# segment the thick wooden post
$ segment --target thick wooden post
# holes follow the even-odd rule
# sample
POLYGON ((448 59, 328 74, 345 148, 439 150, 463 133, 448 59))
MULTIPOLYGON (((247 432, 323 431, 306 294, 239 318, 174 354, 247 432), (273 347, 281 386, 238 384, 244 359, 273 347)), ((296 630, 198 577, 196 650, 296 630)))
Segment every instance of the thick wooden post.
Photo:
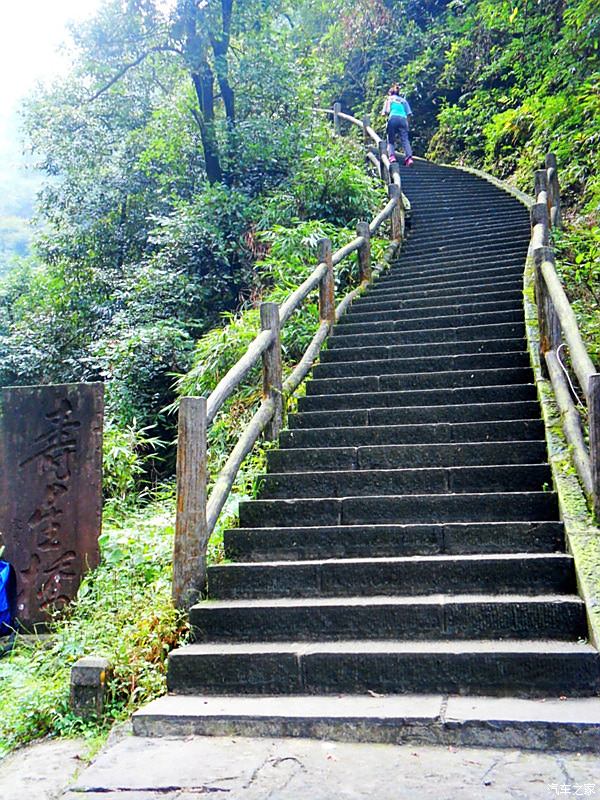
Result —
POLYGON ((367 131, 367 128, 370 127, 370 117, 367 115, 365 115, 362 120, 363 124, 363 137, 365 146, 369 146, 371 139, 367 131))
POLYGON ((365 243, 357 250, 359 273, 359 282, 361 283, 365 281, 370 282, 372 276, 371 259, 370 231, 368 222, 358 222, 356 230, 358 236, 364 237, 365 243))
POLYGON ((593 510, 598 522, 600 519, 600 373, 596 373, 590 376, 588 386, 588 404, 589 426, 590 458, 591 462, 592 482, 592 500, 593 510))
MULTIPOLYGON (((550 350, 556 351, 562 340, 560 322, 542 273, 542 266, 544 262, 549 261, 554 265, 554 253, 550 247, 538 247, 533 253, 535 268, 535 288, 540 338, 540 350, 542 354, 550 350)), ((542 369, 546 369, 545 362, 542 358, 542 369)))
POLYGON ((536 170, 534 174, 535 179, 534 186, 534 194, 536 201, 541 203, 545 202, 548 207, 548 198, 547 175, 546 169, 542 170, 536 170))
POLYGON ((276 439, 282 427, 283 417, 282 382, 282 367, 279 310, 278 303, 267 302, 260 305, 261 330, 272 330, 274 339, 271 345, 262 355, 263 375, 263 397, 272 399, 275 408, 273 416, 265 428, 265 437, 270 440, 276 439))
POLYGON ((324 262, 327 266, 327 271, 319 286, 319 314, 321 322, 326 321, 332 326, 335 321, 335 291, 334 276, 332 260, 332 248, 331 239, 324 238, 318 241, 318 257, 319 263, 324 262))
POLYGON ((206 398, 183 397, 180 404, 178 426, 177 469, 177 498, 175 538, 174 542, 172 595, 175 606, 185 611, 202 596, 206 585, 206 552, 208 541, 208 532, 206 516, 207 490, 207 404, 206 398))
POLYGON ((402 241, 402 212, 401 203, 402 203, 400 187, 394 184, 390 184, 388 187, 388 194, 390 199, 396 199, 396 203, 391 216, 392 239, 396 241, 402 241))
POLYGON ((390 165, 390 182, 398 186, 400 193, 400 200, 398 206, 398 210, 400 221, 401 239, 404 239, 405 233, 405 211, 402 199, 401 176, 399 162, 395 162, 390 165))
POLYGON ((390 180, 390 176, 389 171, 383 160, 383 155, 387 155, 387 144, 385 140, 380 140, 378 144, 378 148, 380 168, 380 174, 381 178, 384 183, 389 184, 390 180))
POLYGON ((551 223, 553 228, 562 228, 562 223, 560 193, 558 177, 557 160, 554 153, 547 153, 545 160, 547 171, 548 194, 551 208, 550 207, 551 223))
POLYGON ((534 248, 549 245, 549 229, 548 212, 546 203, 535 203, 530 210, 530 214, 532 237, 534 248))
POLYGON ((341 110, 341 104, 337 101, 333 106, 333 111, 334 131, 336 135, 340 135, 341 131, 340 121, 339 114, 341 110))

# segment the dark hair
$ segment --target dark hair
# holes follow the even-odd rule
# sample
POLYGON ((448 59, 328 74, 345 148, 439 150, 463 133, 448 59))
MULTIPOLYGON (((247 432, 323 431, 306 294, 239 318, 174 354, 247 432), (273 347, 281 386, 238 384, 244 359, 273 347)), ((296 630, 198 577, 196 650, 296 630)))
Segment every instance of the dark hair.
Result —
POLYGON ((394 83, 396 84, 392 84, 389 90, 388 94, 393 94, 400 95, 401 93, 401 89, 399 85, 400 84, 394 83))

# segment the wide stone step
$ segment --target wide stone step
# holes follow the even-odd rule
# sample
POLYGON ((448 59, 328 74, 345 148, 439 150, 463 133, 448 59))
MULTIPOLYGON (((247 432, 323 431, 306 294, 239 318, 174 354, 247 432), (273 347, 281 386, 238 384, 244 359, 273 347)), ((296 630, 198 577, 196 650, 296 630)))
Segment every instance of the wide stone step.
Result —
POLYGON ((168 687, 171 692, 187 693, 255 695, 264 694, 339 694, 349 692, 391 694, 407 692, 434 692, 483 695, 516 695, 526 697, 591 696, 600 690, 598 653, 590 645, 546 640, 469 641, 459 642, 432 641, 408 642, 359 640, 342 642, 286 643, 193 644, 172 652, 169 658, 168 687))
POLYGON ((557 697, 540 700, 510 698, 411 694, 374 696, 367 694, 358 695, 277 695, 257 697, 243 696, 165 695, 136 712, 133 717, 133 732, 139 736, 231 736, 233 730, 239 736, 325 738, 331 741, 437 745, 447 747, 490 747, 548 751, 598 752, 600 748, 600 725, 597 714, 597 698, 570 698, 567 703, 557 697))
POLYGON ((422 308, 427 308, 432 305, 437 306, 453 305, 462 302, 466 296, 472 302, 488 302, 501 301, 513 298, 522 298, 522 290, 521 281, 518 279, 512 282, 498 282, 494 288, 482 287, 474 290, 472 286, 462 290, 451 290, 447 289, 445 293, 439 290, 429 293, 425 292, 415 297, 407 297, 393 288, 385 297, 373 297, 366 295, 352 303, 352 311, 363 313, 367 311, 380 311, 422 308))
MULTIPOLYGON (((476 404, 433 406, 404 406, 384 408, 346 408, 330 411, 305 411, 287 416, 289 429, 308 428, 343 427, 373 425, 379 426, 388 425, 473 422, 516 420, 521 419, 535 419, 539 411, 539 404, 534 400, 508 403, 496 402, 476 404)), ((369 395, 361 395, 365 404, 369 404, 369 395)))
POLYGON ((413 208, 411 213, 412 233, 426 237, 430 230, 454 228, 463 224, 468 230, 479 223, 483 225, 495 225, 502 228, 504 237, 508 226, 517 228, 530 225, 527 211, 518 208, 506 209, 500 216, 495 210, 481 211, 467 219, 464 214, 447 208, 441 211, 423 206, 413 208))
POLYGON ((521 248, 525 254, 529 243, 530 234, 528 232, 504 242, 499 242, 497 236, 489 237, 484 237, 479 241, 476 236, 469 240, 451 239, 445 243, 443 236, 435 242, 429 242, 422 239, 408 240, 403 253, 404 257, 408 259, 420 256, 432 258, 439 256, 441 262, 447 256, 469 255, 470 257, 477 256, 492 256, 496 258, 508 252, 512 252, 521 248))
POLYGON ((390 595, 426 595, 451 592, 471 593, 568 594, 576 593, 572 557, 563 553, 542 554, 515 554, 414 556, 393 558, 335 559, 300 561, 230 563, 207 568, 209 595, 212 599, 292 597, 338 597, 390 595))
MULTIPOLYGON (((354 334, 387 334, 397 332, 416 333, 412 341, 418 340, 425 341, 433 337, 433 331, 438 328, 457 328, 457 338, 464 338, 469 335, 468 328, 474 326, 498 326, 510 323, 523 324, 524 313, 522 306, 516 306, 507 310, 497 310, 494 304, 488 304, 495 307, 470 311, 465 308, 455 307, 443 307, 436 312, 439 316, 419 316, 424 312, 404 312, 401 319, 374 320, 359 322, 345 315, 334 329, 339 337, 354 334)), ((411 341, 408 335, 403 341, 411 341)), ((391 341, 386 335, 386 341, 391 341)))
POLYGON ((526 341, 518 336, 513 338, 440 342, 433 343, 396 345, 380 344, 375 346, 346 348, 337 347, 332 349, 322 351, 320 358, 322 364, 342 362, 374 360, 390 360, 394 359, 445 356, 452 356, 487 353, 518 353, 526 350, 526 341))
POLYGON ((504 277, 491 280, 487 282, 474 282, 461 286, 453 286, 446 284, 442 286, 435 284, 435 288, 427 288, 408 290, 392 285, 368 292, 353 303, 352 308, 361 308, 372 307, 384 309, 401 302, 413 302, 428 300, 435 300, 466 296, 471 297, 488 296, 491 300, 500 293, 522 291, 522 275, 516 271, 512 279, 504 277))
POLYGON ((462 387, 520 384, 533 382, 533 374, 530 367, 521 366, 482 369, 452 370, 425 372, 409 372, 351 377, 314 378, 307 385, 307 394, 343 394, 360 392, 401 391, 424 389, 448 389, 462 387))
MULTIPOLYGON (((405 243, 403 253, 409 256, 417 252, 453 251, 469 253, 471 246, 480 251, 489 248, 502 253, 507 246, 505 234, 505 226, 499 226, 495 228, 482 224, 467 230, 462 230, 458 227, 445 226, 432 233, 430 225, 427 226, 427 236, 409 237, 405 243)), ((510 247, 516 247, 521 246, 527 248, 531 234, 529 224, 519 226, 510 237, 510 247)))
POLYGON ((297 448, 272 450, 267 453, 269 471, 275 473, 299 473, 338 470, 366 470, 438 467, 452 467, 539 464, 544 463, 546 458, 546 444, 544 440, 528 441, 484 442, 451 444, 403 445, 383 445, 377 446, 317 448, 301 449, 297 448))
POLYGON ((401 272, 392 272, 372 285, 365 294, 364 298, 374 298, 385 297, 392 291, 401 292, 403 296, 410 297, 419 295, 423 292, 444 292, 449 289, 494 286, 500 281, 522 282, 523 265, 519 262, 511 265, 481 271, 479 277, 459 273, 443 278, 436 278, 433 282, 430 276, 425 275, 419 278, 407 279, 401 276, 401 272))
POLYGON ((406 424, 398 425, 376 425, 316 428, 300 428, 284 430, 280 435, 280 447, 285 448, 327 448, 345 446, 410 445, 429 445, 449 443, 473 443, 541 440, 544 436, 544 425, 540 418, 527 420, 508 420, 476 422, 406 424))
MULTIPOLYGON (((430 330, 418 330, 398 332, 387 332, 384 341, 386 346, 409 346, 428 347, 432 345, 446 345, 450 343, 464 343, 474 341, 485 342, 518 338, 523 340, 524 332, 524 323, 521 317, 521 321, 486 325, 474 325, 470 326, 434 328, 430 330)), ((381 346, 382 338, 379 332, 347 334, 335 325, 333 332, 328 341, 328 348, 325 352, 330 352, 337 348, 355 349, 374 345, 381 346)))
MULTIPOLYGON (((488 492, 517 491, 540 491, 551 484, 551 474, 548 464, 514 464, 440 467, 392 468, 391 464, 387 464, 381 469, 371 466, 362 469, 338 470, 334 469, 305 472, 269 473, 261 478, 261 497, 278 499, 312 497, 356 497, 366 495, 392 495, 488 492)), ((380 448, 379 459, 385 460, 380 448)), ((393 454, 389 452, 389 460, 393 460, 393 454)))
POLYGON ((515 522, 394 525, 366 525, 254 528, 237 528, 224 531, 225 557, 235 561, 305 560, 319 558, 377 557, 424 555, 539 552, 564 551, 564 532, 562 522, 515 522))
POLYGON ((360 308, 352 309, 340 319, 338 324, 345 329, 346 324, 369 323, 379 324, 383 321, 399 321, 403 323, 410 320, 419 320, 422 327, 428 327, 430 317, 436 317, 452 315, 460 315, 479 314, 487 312, 493 314, 497 312, 515 310, 522 315, 522 292, 518 290, 507 293, 503 293, 505 297, 495 300, 487 300, 487 295, 467 301, 458 301, 454 298, 447 305, 440 302, 440 298, 417 305, 402 305, 391 310, 364 311, 360 308))
POLYGON ((239 508, 240 526, 251 528, 272 528, 292 525, 294 521, 301 526, 322 525, 326 526, 374 524, 385 525, 391 524, 475 522, 554 521, 559 520, 557 500, 554 492, 491 493, 388 496, 275 500, 253 500, 241 502, 239 508))
POLYGON ((302 411, 320 411, 369 408, 374 409, 382 409, 396 407, 413 407, 455 405, 464 403, 481 404, 488 402, 510 403, 533 400, 537 397, 534 383, 508 385, 472 387, 462 387, 447 389, 442 394, 436 389, 364 393, 351 393, 312 395, 298 398, 298 408, 302 411))
POLYGON ((380 276, 374 284, 375 287, 387 281, 397 281, 409 283, 421 282, 425 279, 442 281, 446 278, 462 277, 469 278, 476 278, 483 273, 500 268, 512 269, 516 267, 524 269, 526 255, 520 247, 511 252, 506 252, 497 257, 491 256, 483 258, 466 254, 453 257, 445 257, 441 262, 438 256, 428 259, 419 256, 409 260, 404 257, 393 264, 389 271, 380 276))
POLYGON ((508 368, 528 368, 530 363, 529 354, 525 351, 504 352, 498 350, 487 353, 470 353, 409 357, 340 361, 336 360, 317 364, 313 369, 313 375, 316 379, 413 374, 454 371, 469 371, 508 368))
POLYGON ((232 641, 288 641, 292 630, 297 641, 327 641, 361 639, 392 640, 544 639, 549 638, 572 641, 588 636, 584 604, 578 596, 546 595, 509 595, 437 594, 428 596, 387 596, 348 598, 303 598, 209 601, 198 603, 190 609, 190 622, 193 640, 201 642, 232 641))

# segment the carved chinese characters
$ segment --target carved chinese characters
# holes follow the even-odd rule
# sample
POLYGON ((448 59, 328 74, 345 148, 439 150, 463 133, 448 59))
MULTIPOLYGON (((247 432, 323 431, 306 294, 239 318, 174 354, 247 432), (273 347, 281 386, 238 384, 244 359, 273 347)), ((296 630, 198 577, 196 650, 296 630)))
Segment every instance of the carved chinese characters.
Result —
POLYGON ((101 461, 103 398, 103 384, 70 384, 57 386, 16 387, 2 390, 0 424, 0 485, 2 496, 0 511, 0 539, 6 547, 3 558, 13 564, 17 575, 17 611, 20 622, 26 627, 47 621, 49 610, 62 606, 74 598, 84 572, 98 564, 98 539, 101 523, 101 461))

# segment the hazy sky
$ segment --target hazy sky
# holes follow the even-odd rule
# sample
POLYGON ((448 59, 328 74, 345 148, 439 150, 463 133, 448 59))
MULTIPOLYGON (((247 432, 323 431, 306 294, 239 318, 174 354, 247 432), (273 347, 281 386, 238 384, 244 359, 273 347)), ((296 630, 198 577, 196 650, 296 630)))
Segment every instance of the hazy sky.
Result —
POLYGON ((4 108, 8 104, 12 104, 35 84, 36 80, 60 71, 62 64, 57 49, 66 36, 66 22, 91 16, 101 0, 0 0, 0 103, 4 108))
POLYGON ((67 21, 82 19, 91 16, 101 0, 0 0, 0 148, 7 135, 7 121, 12 115, 20 99, 40 80, 46 80, 64 69, 65 62, 57 51, 67 35, 66 26, 67 21))

